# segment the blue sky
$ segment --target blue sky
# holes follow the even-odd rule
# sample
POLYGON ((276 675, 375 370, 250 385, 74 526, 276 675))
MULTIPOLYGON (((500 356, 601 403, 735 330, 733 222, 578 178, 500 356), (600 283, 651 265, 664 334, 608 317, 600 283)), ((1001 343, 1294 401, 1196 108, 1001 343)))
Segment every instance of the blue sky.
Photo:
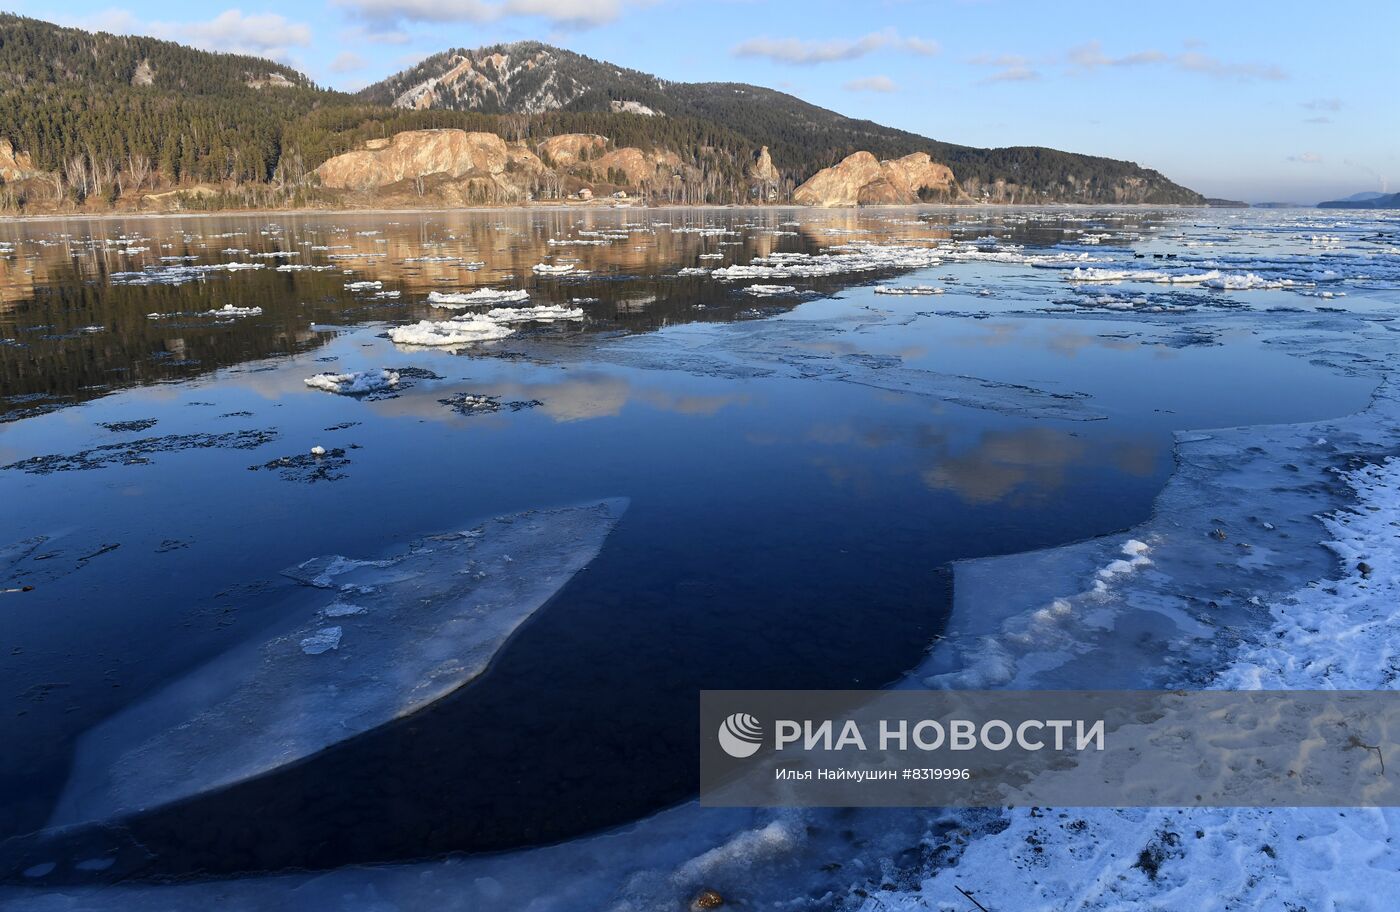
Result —
MULTIPOLYGON (((1137 161, 1210 196, 1310 202, 1363 190, 1400 190, 1400 63, 1393 46, 1400 29, 1400 2, 1371 2, 1093 2, 1057 3, 996 0, 746 2, 742 0, 313 0, 303 5, 245 3, 241 5, 74 1, 63 4, 62 23, 101 30, 156 35, 211 49, 258 53, 295 65, 323 85, 355 89, 445 48, 533 38, 674 80, 749 82, 778 88, 825 107, 948 141, 981 146, 1034 144, 1137 161)), ((53 20, 52 3, 21 2, 13 11, 53 20)))

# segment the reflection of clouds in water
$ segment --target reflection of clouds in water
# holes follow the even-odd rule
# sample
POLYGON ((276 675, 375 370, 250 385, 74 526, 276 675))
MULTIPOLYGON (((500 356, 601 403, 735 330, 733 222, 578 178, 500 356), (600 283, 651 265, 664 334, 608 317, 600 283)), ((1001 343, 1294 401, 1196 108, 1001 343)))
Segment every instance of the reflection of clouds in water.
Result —
POLYGON ((1063 486, 1066 468, 1082 459, 1088 448, 1083 441, 1063 431, 1047 428, 1030 428, 1016 431, 996 431, 984 433, 976 447, 959 455, 949 456, 921 474, 929 488, 953 491, 966 502, 973 504, 996 503, 1015 493, 1022 497, 1045 493, 1063 486))
POLYGON ((954 345, 970 348, 997 348, 1015 344, 1043 349, 1072 358, 1083 351, 1097 348, 1112 351, 1126 352, 1145 347, 1161 347, 1119 335, 1091 333, 1056 325, 1046 325, 1019 319, 1014 321, 983 321, 976 324, 973 332, 953 338, 954 345))
POLYGON ((1028 428, 1014 431, 994 431, 983 434, 977 446, 969 451, 946 457, 922 473, 923 480, 931 489, 952 491, 969 504, 991 504, 1011 498, 1025 500, 1042 496, 1065 485, 1067 471, 1076 466, 1102 465, 1130 475, 1147 478, 1157 471, 1157 450, 1142 442, 1120 440, 1093 447, 1077 435, 1050 428, 1028 428))
MULTIPOLYGON (((1044 427, 982 432, 974 446, 958 448, 952 429, 933 424, 847 421, 815 423, 802 436, 807 443, 823 447, 904 448, 912 453, 915 470, 929 489, 953 493, 969 504, 980 505, 1038 498, 1065 486, 1069 469, 1097 466, 1137 477, 1150 477, 1158 471, 1159 452, 1151 443, 1135 439, 1087 440, 1077 433, 1044 427)), ((863 460, 840 458, 829 453, 817 453, 808 460, 835 483, 856 484, 872 467, 863 460)), ((750 434, 750 443, 778 445, 790 442, 772 434, 757 440, 750 434)), ((887 466, 880 470, 888 474, 902 469, 887 466)))
MULTIPOLYGON (((438 400, 459 392, 495 396, 505 400, 538 400, 543 404, 537 409, 560 423, 618 416, 628 404, 646 405, 658 410, 699 417, 714 415, 727 406, 748 401, 748 394, 707 394, 681 393, 653 387, 639 387, 626 377, 596 372, 578 372, 567 379, 545 382, 455 382, 416 388, 393 398, 368 403, 376 412, 389 417, 409 416, 455 422, 463 419, 441 405, 438 400)), ((473 418, 473 423, 507 419, 506 414, 473 418)))

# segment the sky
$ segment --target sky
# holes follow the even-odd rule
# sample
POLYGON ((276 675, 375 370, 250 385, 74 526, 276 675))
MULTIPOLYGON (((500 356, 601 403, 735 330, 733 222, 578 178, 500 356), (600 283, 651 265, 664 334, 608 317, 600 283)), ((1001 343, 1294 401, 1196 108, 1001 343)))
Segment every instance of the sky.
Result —
POLYGON ((208 49, 258 54, 295 66, 324 86, 354 91, 444 49, 534 39, 675 81, 743 81, 783 90, 815 104, 950 142, 979 146, 1039 145, 1136 161, 1211 197, 1309 203, 1367 190, 1400 191, 1400 57, 1393 49, 1400 26, 1400 4, 1393 0, 1309 2, 1243 0, 1049 3, 1026 0, 783 0, 308 0, 303 4, 127 2, 68 0, 59 16, 48 1, 12 3, 13 12, 94 30, 153 35, 208 49))

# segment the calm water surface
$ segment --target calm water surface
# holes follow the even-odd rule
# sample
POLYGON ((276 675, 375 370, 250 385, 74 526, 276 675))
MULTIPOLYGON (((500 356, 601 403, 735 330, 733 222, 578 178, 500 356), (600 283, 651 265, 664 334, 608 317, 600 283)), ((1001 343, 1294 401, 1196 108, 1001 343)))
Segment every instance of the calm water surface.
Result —
POLYGON ((1196 334, 1183 324, 1049 318, 1023 312, 1067 297, 1061 272, 1013 263, 951 260, 916 272, 877 271, 800 280, 798 296, 754 297, 739 283, 676 273, 859 242, 923 245, 960 241, 1039 252, 1178 250, 1199 229, 1181 214, 626 210, 204 218, 0 224, 0 512, 0 588, 34 588, 0 595, 0 713, 8 746, 0 756, 0 840, 40 829, 66 779, 75 739, 95 723, 273 624, 293 587, 278 571, 319 554, 374 557, 414 538, 510 512, 625 495, 632 505, 598 558, 510 640, 483 677, 427 710, 256 781, 139 818, 99 837, 144 846, 101 877, 162 877, 384 861, 556 841, 633 819, 695 793, 697 691, 703 688, 855 688, 887 685, 916 663, 941 629, 951 560, 1043 547, 1122 529, 1145 517, 1171 466, 1174 429, 1318 418, 1360 408, 1370 385, 1272 350, 1261 331, 1196 334), (525 287, 533 304, 577 302, 587 320, 525 327, 511 338, 445 350, 401 348, 384 337, 390 325, 451 315, 425 303, 428 291, 525 287), (840 326, 830 337, 801 335, 795 346, 815 358, 846 357, 1077 395, 1091 421, 1045 416, 1017 406, 1014 387, 990 407, 830 380, 796 362, 791 333, 815 324, 840 326), (313 373, 385 368, 425 371, 393 396, 355 400, 306 388, 313 373), (255 469, 318 445, 346 450, 332 471, 255 469), (441 402, 461 393, 497 397, 502 410, 464 416, 441 402), (175 285, 172 266, 254 263, 264 268, 207 272, 175 285), (876 285, 940 284, 943 296, 878 295, 876 285), (532 266, 577 260, 574 276, 539 277, 532 266), (205 315, 228 304, 263 312, 233 319, 205 315), (139 458, 106 446, 144 440, 139 458), (285 263, 332 268, 278 272, 285 263))

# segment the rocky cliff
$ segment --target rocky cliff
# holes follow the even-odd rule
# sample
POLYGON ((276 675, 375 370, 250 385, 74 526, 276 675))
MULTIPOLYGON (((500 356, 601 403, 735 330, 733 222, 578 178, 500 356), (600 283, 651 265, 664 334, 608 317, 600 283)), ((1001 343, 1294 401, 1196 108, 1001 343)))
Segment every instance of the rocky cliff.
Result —
POLYGON ((403 182, 429 177, 472 182, 480 189, 495 189, 496 195, 517 196, 523 191, 518 175, 539 173, 546 170, 539 158, 523 146, 509 145, 494 133, 467 132, 456 128, 400 132, 391 138, 368 140, 362 149, 335 156, 315 169, 322 186, 333 189, 364 191, 379 190, 403 182))
POLYGON ((826 207, 846 207, 862 205, 892 205, 911 204, 929 200, 950 201, 960 198, 961 194, 951 170, 945 165, 933 162, 927 153, 914 153, 895 160, 878 161, 872 153, 862 151, 852 154, 836 165, 819 171, 794 191, 793 201, 803 205, 826 207))
POLYGON ((533 151, 521 143, 507 143, 496 134, 449 129, 403 131, 391 137, 367 140, 362 148, 330 158, 315 170, 322 187, 338 190, 395 193, 431 191, 447 202, 468 201, 489 202, 524 201, 545 190, 550 197, 562 195, 560 191, 595 191, 595 184, 605 184, 609 193, 615 188, 636 189, 686 170, 677 153, 662 149, 648 151, 632 147, 609 149, 610 139, 596 134, 561 134, 540 142, 533 151))
POLYGON ((609 138, 595 134, 570 133, 551 137, 540 143, 537 148, 541 156, 552 166, 562 168, 569 168, 601 153, 608 147, 609 138))
POLYGON ((781 176, 774 164, 768 146, 764 145, 760 149, 747 171, 750 179, 756 182, 775 184, 781 181, 781 176))
POLYGON ((48 173, 40 170, 35 167, 28 152, 17 152, 9 139, 0 139, 0 180, 9 183, 33 179, 39 177, 47 177, 48 173))

